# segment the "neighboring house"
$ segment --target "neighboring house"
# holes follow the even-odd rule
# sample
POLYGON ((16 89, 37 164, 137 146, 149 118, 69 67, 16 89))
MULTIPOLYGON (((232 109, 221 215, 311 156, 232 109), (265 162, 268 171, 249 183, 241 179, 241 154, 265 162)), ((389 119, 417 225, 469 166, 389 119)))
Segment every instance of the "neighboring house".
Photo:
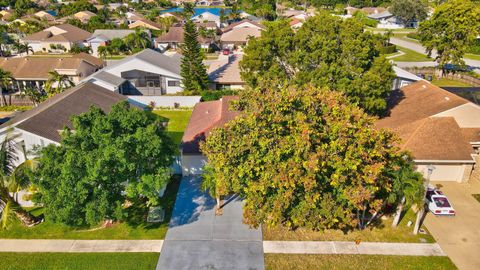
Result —
POLYGON ((377 14, 381 13, 387 10, 385 9, 387 8, 379 7, 365 7, 361 9, 362 12, 368 15, 377 14))
POLYGON ((69 24, 58 25, 52 26, 43 30, 27 36, 21 39, 22 42, 26 43, 31 46, 34 52, 40 51, 49 52, 57 52, 61 53, 69 50, 75 45, 82 47, 85 40, 91 36, 91 33, 79 28, 69 24))
POLYGON ((129 29, 133 29, 139 27, 148 29, 153 30, 161 30, 162 28, 163 27, 159 24, 155 22, 145 19, 139 19, 134 22, 129 24, 128 27, 129 29))
POLYGON ((260 30, 262 30, 266 28, 261 24, 257 22, 246 19, 243 20, 238 22, 236 22, 231 24, 223 29, 222 30, 223 33, 225 33, 230 31, 234 29, 247 28, 252 28, 260 30))
POLYGON ((26 57, 0 58, 0 68, 10 72, 14 80, 11 86, 14 90, 22 90, 27 87, 39 89, 43 89, 44 86, 49 77, 49 71, 56 71, 62 75, 67 75, 70 80, 76 84, 81 80, 92 74, 104 66, 104 61, 85 53, 81 53, 70 57, 26 57))
MULTIPOLYGON (((167 33, 164 34, 157 38, 155 43, 155 47, 164 50, 168 48, 176 49, 180 47, 178 46, 184 43, 184 30, 183 26, 172 26, 167 33)), ((202 49, 209 49, 210 47, 215 41, 213 38, 208 38, 198 35, 198 40, 200 44, 202 49)))
POLYGON ((71 15, 67 16, 57 20, 60 23, 66 23, 68 19, 77 19, 82 23, 88 23, 88 22, 92 17, 96 16, 96 14, 90 11, 81 11, 71 15))
POLYGON ((422 81, 423 79, 411 73, 396 66, 393 66, 393 69, 396 75, 396 77, 394 80, 392 90, 396 90, 413 83, 418 81, 422 81))
MULTIPOLYGON (((135 30, 121 29, 98 29, 85 41, 84 45, 91 47, 93 55, 98 56, 98 47, 108 45, 109 42, 115 38, 123 39, 130 34, 135 33, 135 30)), ((148 36, 151 36, 150 31, 146 29, 144 31, 148 33, 148 36)))
POLYGON ((180 69, 180 58, 178 55, 168 56, 150 49, 146 49, 136 54, 128 57, 108 66, 86 78, 82 81, 94 83, 113 91, 126 95, 134 95, 157 96, 182 92, 180 69))
POLYGON ((354 7, 348 6, 345 9, 345 14, 346 12, 345 16, 346 15, 352 16, 355 12, 359 10, 359 9, 354 7))
POLYGON ((243 46, 245 46, 250 38, 256 38, 261 36, 261 32, 262 30, 255 28, 246 27, 242 28, 235 28, 227 32, 222 34, 220 38, 222 48, 229 48, 231 49, 243 46))
POLYGON ((131 24, 139 20, 145 19, 141 14, 131 11, 129 11, 125 13, 127 20, 128 24, 131 24))
POLYGON ((46 11, 39 11, 37 12, 33 15, 41 20, 45 20, 50 22, 55 21, 55 16, 53 14, 46 11))
POLYGON ((393 92, 389 101, 389 115, 377 121, 376 127, 389 129, 398 133, 402 140, 400 148, 411 151, 417 170, 428 178, 427 166, 433 165, 434 169, 430 179, 434 181, 449 181, 464 182, 468 181, 473 167, 478 161, 478 150, 480 146, 480 106, 447 91, 422 80, 411 84, 393 92))
MULTIPOLYGON (((89 83, 85 83, 69 89, 46 100, 36 107, 30 110, 19 114, 15 117, 0 126, 0 138, 3 140, 7 134, 15 139, 13 141, 25 146, 29 159, 35 156, 30 152, 38 147, 44 147, 50 144, 60 144, 61 138, 61 134, 65 127, 72 128, 71 117, 88 111, 91 106, 96 106, 106 112, 110 111, 111 107, 115 104, 126 99, 125 97, 94 84, 89 83)), ((24 161, 24 157, 22 153, 17 153, 20 163, 24 161)))
POLYGON ((221 23, 220 16, 214 14, 207 11, 208 12, 203 12, 203 13, 196 16, 192 17, 192 20, 196 22, 209 22, 207 21, 214 22, 219 28, 221 25, 221 23))
POLYGON ((302 20, 296 19, 292 19, 289 23, 290 27, 295 30, 297 30, 302 27, 304 22, 302 20))
MULTIPOLYGON (((387 10, 385 10, 385 11, 368 15, 368 18, 378 21, 377 28, 396 29, 403 28, 406 26, 401 23, 399 19, 392 14, 387 10)), ((416 22, 412 23, 412 27, 416 26, 416 22)))
POLYGON ((204 102, 199 103, 195 106, 188 124, 185 130, 180 147, 181 149, 181 159, 183 175, 195 175, 203 173, 203 168, 206 162, 206 158, 202 154, 200 150, 200 142, 204 141, 209 136, 212 129, 218 127, 223 127, 228 122, 234 119, 239 113, 231 110, 230 105, 231 101, 239 98, 235 96, 224 96, 220 100, 204 102))
POLYGON ((195 22, 197 29, 203 28, 207 30, 214 30, 216 34, 219 29, 216 24, 215 22, 208 21, 206 22, 195 22))
POLYGON ((223 58, 217 60, 205 62, 208 66, 208 70, 207 70, 209 78, 212 84, 210 88, 219 90, 226 89, 243 89, 245 84, 241 78, 240 73, 239 63, 242 58, 242 54, 229 55, 227 59, 223 58))

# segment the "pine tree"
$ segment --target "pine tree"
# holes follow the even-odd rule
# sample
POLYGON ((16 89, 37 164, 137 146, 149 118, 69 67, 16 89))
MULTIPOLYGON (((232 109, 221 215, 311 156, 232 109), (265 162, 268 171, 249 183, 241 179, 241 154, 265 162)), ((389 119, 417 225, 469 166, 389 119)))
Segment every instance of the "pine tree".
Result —
POLYGON ((182 47, 183 55, 181 66, 181 72, 182 80, 184 87, 184 91, 195 93, 202 90, 207 90, 209 81, 207 73, 206 68, 202 62, 203 58, 201 51, 201 47, 198 41, 198 35, 195 24, 191 20, 187 20, 184 27, 184 43, 182 47))

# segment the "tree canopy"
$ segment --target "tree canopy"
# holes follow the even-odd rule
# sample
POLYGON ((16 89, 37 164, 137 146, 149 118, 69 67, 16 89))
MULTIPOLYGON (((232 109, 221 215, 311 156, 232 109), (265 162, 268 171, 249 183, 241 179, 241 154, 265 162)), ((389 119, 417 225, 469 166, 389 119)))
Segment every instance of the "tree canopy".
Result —
POLYGON ((291 29, 286 21, 278 21, 267 24, 266 29, 260 38, 251 39, 244 50, 245 54, 240 64, 242 77, 248 85, 254 88, 262 84, 277 87, 287 84, 325 86, 345 93, 351 102, 358 104, 370 114, 381 114, 386 108, 386 102, 391 90, 394 73, 390 63, 379 53, 378 41, 384 37, 364 31, 362 23, 355 19, 343 20, 325 13, 321 14, 311 18, 296 32, 291 29))
POLYGON ((274 20, 276 17, 276 1, 274 0, 240 0, 242 1, 238 1, 240 8, 248 13, 252 14, 256 16, 264 18, 267 20, 274 20))
POLYGON ((465 64, 462 58, 469 47, 476 39, 480 34, 480 6, 469 0, 452 0, 444 3, 436 8, 434 13, 430 19, 425 21, 420 24, 419 31, 420 39, 422 43, 426 48, 429 55, 436 49, 437 55, 436 59, 440 66, 444 67, 447 64, 452 64, 460 66, 464 66, 465 64))
POLYGON ((161 189, 166 186, 170 178, 170 168, 175 149, 172 142, 165 134, 164 129, 153 114, 129 106, 126 101, 113 106, 110 113, 106 114, 98 108, 92 107, 88 112, 72 117, 73 130, 65 129, 62 134, 62 140, 60 145, 49 145, 41 150, 38 170, 34 182, 39 187, 40 197, 40 202, 44 204, 46 218, 54 221, 76 226, 88 224, 94 225, 106 218, 119 220, 122 216, 123 205, 126 198, 146 198, 148 205, 158 205, 158 196, 161 189))
POLYGON ((393 0, 389 9, 391 13, 399 18, 403 24, 407 26, 413 22, 418 22, 422 21, 426 19, 428 14, 428 6, 426 2, 422 0, 393 0))
POLYGON ((405 178, 392 176, 402 165, 411 162, 408 154, 403 152, 397 147, 397 137, 391 132, 374 128, 375 118, 369 116, 356 106, 350 103, 342 93, 308 86, 300 88, 293 87, 270 90, 257 89, 244 91, 236 108, 241 110, 241 115, 222 128, 214 129, 201 148, 209 161, 206 179, 211 181, 213 177, 217 183, 205 183, 205 186, 215 187, 214 194, 218 196, 236 192, 245 198, 244 217, 247 223, 255 227, 263 224, 271 226, 282 225, 290 228, 303 227, 318 230, 332 228, 350 229, 357 228, 363 229, 384 210, 388 202, 393 202, 397 199, 389 196, 392 191, 402 197, 403 184, 397 183, 405 178))

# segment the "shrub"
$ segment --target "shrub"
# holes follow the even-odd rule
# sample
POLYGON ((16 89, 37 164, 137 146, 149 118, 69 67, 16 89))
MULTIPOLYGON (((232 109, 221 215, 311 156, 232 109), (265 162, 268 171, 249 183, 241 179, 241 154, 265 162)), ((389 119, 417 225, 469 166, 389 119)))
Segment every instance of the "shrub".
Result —
POLYGON ((26 111, 31 109, 33 107, 31 106, 19 106, 13 105, 10 105, 6 106, 2 106, 0 107, 0 111, 26 111))
POLYGON ((235 95, 238 93, 234 90, 203 90, 205 91, 201 91, 200 94, 202 97, 202 101, 211 101, 220 99, 222 96, 227 95, 235 95))
POLYGON ((471 44, 468 50, 468 53, 476 54, 480 54, 480 40, 478 39, 477 39, 472 43, 474 44, 471 44))
POLYGON ((383 54, 391 54, 396 52, 396 45, 392 44, 391 44, 387 46, 383 46, 379 48, 380 53, 383 54))
POLYGON ((419 34, 415 32, 410 32, 412 33, 408 33, 407 36, 409 38, 417 40, 420 40, 420 36, 419 34))

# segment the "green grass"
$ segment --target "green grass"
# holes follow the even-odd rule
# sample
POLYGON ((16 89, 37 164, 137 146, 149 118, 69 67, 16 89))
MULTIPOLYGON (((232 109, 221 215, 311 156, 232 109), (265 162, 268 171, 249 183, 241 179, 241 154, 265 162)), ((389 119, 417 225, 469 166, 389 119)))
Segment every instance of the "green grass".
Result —
POLYGON ((480 55, 476 54, 471 54, 467 53, 465 56, 465 58, 471 59, 474 60, 479 60, 480 62, 480 55))
POLYGON ((410 33, 394 33, 393 37, 406 41, 418 44, 421 44, 420 41, 412 38, 407 37, 407 35, 410 33))
POLYGON ((159 255, 158 253, 0 253, 0 269, 10 270, 45 269, 67 269, 71 270, 104 269, 112 270, 129 269, 147 270, 155 269, 159 255))
POLYGON ((428 270, 432 269, 439 270, 446 270, 457 269, 451 260, 447 257, 409 256, 396 256, 374 255, 318 255, 284 254, 265 254, 265 268, 268 270, 280 269, 285 270, 293 269, 298 270, 309 270, 326 269, 339 270, 350 269, 354 270, 371 269, 379 269, 400 270, 409 269, 428 270))
MULTIPOLYGON (((168 227, 168 223, 170 219, 175 201, 180 181, 180 177, 174 177, 172 182, 168 186, 163 198, 161 204, 165 209, 165 221, 161 223, 147 223, 146 218, 148 210, 144 202, 133 203, 133 205, 126 210, 128 216, 124 222, 114 224, 108 228, 103 228, 96 230, 86 230, 89 228, 73 228, 62 224, 54 223, 48 220, 40 224, 30 228, 23 226, 19 221, 15 220, 4 230, 0 230, 0 238, 17 239, 118 239, 164 239, 168 227)), ((43 208, 34 208, 29 211, 36 216, 43 214, 43 208)))
POLYGON ((106 60, 120 60, 125 58, 129 55, 110 55, 112 56, 108 56, 107 55, 106 60))
POLYGON ((405 242, 414 243, 427 242, 431 243, 435 242, 434 238, 429 234, 425 227, 422 228, 428 233, 415 235, 413 233, 413 226, 407 227, 408 220, 409 221, 415 222, 415 214, 411 209, 405 213, 397 228, 392 228, 391 225, 392 219, 388 218, 385 220, 378 220, 376 224, 374 224, 366 229, 361 231, 357 230, 346 232, 339 230, 314 231, 306 229, 299 229, 292 231, 282 227, 270 228, 265 226, 262 228, 264 240, 295 241, 353 241, 358 240, 368 242, 405 242))
POLYGON ((422 62, 433 61, 433 59, 425 55, 409 49, 403 47, 397 46, 397 50, 404 52, 404 54, 396 57, 390 58, 394 61, 399 62, 422 62))
POLYGON ((473 87, 470 84, 455 80, 444 78, 436 78, 432 80, 432 84, 433 84, 440 87, 473 87))
POLYGON ((188 124, 192 111, 190 110, 154 110, 153 112, 158 115, 162 117, 166 121, 168 121, 167 129, 167 133, 172 139, 175 143, 179 145, 181 141, 184 131, 188 124))

